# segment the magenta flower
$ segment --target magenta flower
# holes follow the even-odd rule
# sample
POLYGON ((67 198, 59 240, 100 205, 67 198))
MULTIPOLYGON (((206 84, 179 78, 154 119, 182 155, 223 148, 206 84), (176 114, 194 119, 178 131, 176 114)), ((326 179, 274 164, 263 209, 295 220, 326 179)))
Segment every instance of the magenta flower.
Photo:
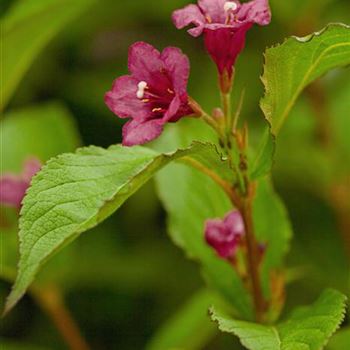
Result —
POLYGON ((236 252, 242 241, 242 237, 244 236, 245 232, 244 223, 241 214, 235 210, 228 213, 223 220, 219 219, 215 219, 207 220, 205 226, 205 237, 206 241, 211 247, 215 249, 218 255, 222 258, 226 259, 232 257, 236 252))
POLYGON ((23 169, 22 173, 18 175, 10 173, 2 175, 0 178, 0 204, 10 206, 15 208, 20 209, 22 201, 25 195, 27 189, 30 185, 31 180, 34 175, 41 169, 41 162, 36 158, 28 158, 24 163, 23 169))
POLYGON ((105 101, 110 110, 121 118, 132 118, 123 128, 123 145, 128 146, 146 143, 158 137, 163 130, 164 124, 177 121, 187 115, 194 114, 188 103, 187 86, 190 68, 188 57, 177 48, 168 47, 161 53, 152 46, 143 42, 138 42, 130 47, 128 65, 131 75, 123 76, 115 80, 112 90, 106 93, 105 101))
POLYGON ((271 15, 268 0, 253 0, 249 2, 241 4, 238 0, 231 1, 223 0, 198 0, 198 5, 191 4, 181 9, 174 11, 172 18, 175 25, 179 30, 191 24, 195 26, 187 31, 193 36, 197 37, 203 33, 207 50, 217 65, 220 75, 224 75, 225 70, 231 80, 233 72, 233 67, 238 55, 243 49, 245 45, 245 39, 247 31, 252 27, 254 23, 261 25, 266 25, 270 23, 271 19, 271 15))

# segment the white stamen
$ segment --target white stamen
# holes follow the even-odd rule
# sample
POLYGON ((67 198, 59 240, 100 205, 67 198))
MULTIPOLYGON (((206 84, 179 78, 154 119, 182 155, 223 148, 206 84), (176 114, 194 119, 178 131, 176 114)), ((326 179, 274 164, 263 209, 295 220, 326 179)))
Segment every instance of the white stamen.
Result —
POLYGON ((238 6, 235 2, 231 1, 227 1, 224 5, 224 8, 225 12, 234 11, 238 8, 238 6))
POLYGON ((142 99, 144 96, 144 92, 146 91, 144 91, 147 87, 147 83, 144 81, 142 81, 138 83, 138 89, 136 94, 137 96, 137 98, 142 99))

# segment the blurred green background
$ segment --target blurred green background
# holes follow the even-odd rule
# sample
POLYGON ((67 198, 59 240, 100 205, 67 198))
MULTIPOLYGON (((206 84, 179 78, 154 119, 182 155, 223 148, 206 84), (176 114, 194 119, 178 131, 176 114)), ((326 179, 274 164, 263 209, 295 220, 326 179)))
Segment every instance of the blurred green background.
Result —
MULTIPOLYGON (((2 133, 1 172, 20 170, 22 162, 28 155, 36 155, 43 161, 60 153, 72 151, 80 145, 108 146, 120 142, 122 122, 107 109, 102 98, 116 77, 127 73, 127 48, 136 41, 146 41, 161 49, 167 46, 178 46, 190 57, 192 69, 189 85, 189 93, 210 110, 219 104, 215 68, 203 49, 202 41, 175 29, 170 20, 172 11, 187 4, 187 0, 142 0, 126 1, 104 0, 49 0, 52 6, 43 6, 46 1, 22 1, 0 0, 0 14, 11 35, 2 45, 2 56, 11 55, 6 63, 19 68, 12 87, 13 93, 2 114, 1 129, 2 133)), ((153 183, 150 183, 129 200, 117 213, 97 228, 83 235, 51 261, 40 275, 42 285, 54 283, 63 290, 66 303, 92 349, 143 349, 159 331, 159 327, 173 317, 204 285, 198 267, 170 242, 166 233, 166 216, 157 197, 153 183)), ((292 249, 288 257, 290 276, 286 312, 296 305, 311 302, 324 287, 334 287, 349 295, 350 227, 350 72, 344 69, 332 72, 309 88, 298 103, 280 137, 274 173, 275 183, 289 210, 295 232, 292 249)), ((263 117, 258 105, 264 89, 259 79, 263 68, 263 50, 292 34, 305 35, 322 28, 329 22, 350 23, 350 0, 271 0, 273 19, 271 26, 250 30, 246 48, 238 62, 234 96, 236 102, 243 88, 247 91, 242 115, 251 123, 252 143, 257 143, 254 134, 263 127, 263 117)), ((66 349, 65 343, 33 297, 27 295, 7 318, 1 321, 0 349, 66 349)), ((2 207, 0 218, 2 250, 2 266, 0 286, 1 305, 10 288, 17 257, 17 212, 2 207)), ((239 344, 230 336, 218 334, 208 320, 190 335, 181 349, 240 349, 239 344)), ((172 336, 190 329, 191 319, 174 326, 172 336)), ((8 81, 4 70, 2 84, 8 81)))

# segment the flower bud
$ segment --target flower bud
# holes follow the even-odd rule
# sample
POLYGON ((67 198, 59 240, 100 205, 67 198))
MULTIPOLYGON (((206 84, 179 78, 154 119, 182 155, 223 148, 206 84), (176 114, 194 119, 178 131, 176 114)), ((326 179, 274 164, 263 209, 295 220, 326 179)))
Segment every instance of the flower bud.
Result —
POLYGON ((242 237, 244 236, 245 232, 244 223, 241 214, 235 210, 228 213, 223 220, 221 219, 211 219, 206 221, 205 228, 205 237, 206 241, 217 253, 221 258, 226 259, 230 258, 234 256, 242 241, 242 237))

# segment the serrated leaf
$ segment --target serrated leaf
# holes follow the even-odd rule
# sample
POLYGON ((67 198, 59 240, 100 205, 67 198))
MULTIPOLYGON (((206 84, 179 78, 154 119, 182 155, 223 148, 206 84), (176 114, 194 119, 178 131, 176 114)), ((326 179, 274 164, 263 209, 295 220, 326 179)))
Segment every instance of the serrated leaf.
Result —
POLYGON ((269 326, 243 321, 235 320, 220 312, 213 308, 211 309, 212 319, 217 322, 220 330, 226 332, 233 334, 240 338, 241 344, 250 350, 319 350, 323 349, 332 335, 340 325, 344 318, 346 297, 342 294, 334 290, 326 290, 314 304, 310 306, 297 309, 287 321, 275 326, 269 326))
POLYGON ((173 160, 179 160, 184 157, 201 157, 202 153, 208 154, 212 152, 216 153, 216 158, 220 160, 216 147, 210 144, 195 143, 192 147, 168 154, 162 154, 143 147, 136 147, 128 148, 120 146, 113 146, 106 150, 98 147, 91 147, 79 149, 75 154, 64 154, 49 161, 34 178, 31 186, 24 200, 20 220, 20 259, 17 279, 6 305, 6 311, 12 308, 21 297, 33 280, 40 267, 56 252, 83 232, 95 226, 114 212, 136 191, 160 169, 173 160))
POLYGON ((271 124, 273 134, 277 135, 288 115, 300 94, 307 85, 330 70, 339 67, 345 66, 350 64, 350 27, 342 24, 331 24, 323 30, 302 38, 294 37, 288 39, 282 44, 269 49, 265 53, 265 67, 262 79, 266 90, 265 95, 261 102, 261 107, 267 119, 271 124))
POLYGON ((35 58, 50 40, 72 20, 80 14, 92 4, 95 0, 18 0, 1 21, 3 46, 6 50, 1 57, 2 75, 1 87, 2 93, 2 99, 0 107, 0 111, 4 109, 15 89, 35 58))

